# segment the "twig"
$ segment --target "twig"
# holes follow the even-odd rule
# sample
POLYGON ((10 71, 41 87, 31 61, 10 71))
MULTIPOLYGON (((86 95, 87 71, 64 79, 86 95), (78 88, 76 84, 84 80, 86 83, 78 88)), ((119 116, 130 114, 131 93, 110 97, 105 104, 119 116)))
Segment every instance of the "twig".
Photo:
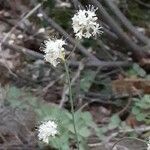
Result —
POLYGON ((79 1, 77 0, 71 0, 75 8, 75 9, 82 8, 83 8, 83 7, 79 1))
POLYGON ((111 150, 113 150, 114 147, 119 143, 125 139, 131 139, 135 140, 145 143, 147 142, 143 140, 138 138, 132 137, 123 137, 123 138, 119 140, 112 146, 111 150))
MULTIPOLYGON (((82 107, 78 109, 81 110, 83 109, 90 104, 96 102, 96 103, 100 103, 106 105, 116 105, 116 103, 115 103, 111 100, 118 99, 118 97, 114 97, 110 95, 106 95, 98 94, 90 92, 88 92, 88 94, 87 92, 83 98, 84 99, 90 101, 86 103, 82 106, 80 106, 82 107)), ((125 96, 119 97, 119 99, 121 98, 125 98, 129 97, 129 99, 125 107, 123 107, 123 109, 117 113, 119 116, 123 114, 128 108, 130 106, 132 99, 131 101, 130 94, 128 97, 127 95, 125 96)), ((134 95, 137 96, 139 95, 134 95)))
MULTIPOLYGON (((132 63, 127 61, 118 61, 114 62, 110 61, 104 61, 96 62, 91 60, 86 62, 85 63, 85 67, 100 67, 100 69, 106 68, 104 69, 108 68, 106 69, 111 68, 111 69, 114 68, 112 69, 117 68, 120 66, 123 67, 128 67, 132 65, 132 63)), ((77 67, 79 66, 79 62, 75 61, 71 61, 69 64, 72 66, 77 67)))
MULTIPOLYGON (((36 9, 38 9, 43 5, 40 3, 38 4, 29 12, 14 26, 4 37, 1 42, 0 48, 1 48, 2 45, 12 33, 16 28, 16 26, 17 28, 19 24, 23 22, 28 18, 34 13, 36 13, 34 12, 38 10, 36 9)), ((0 49, 0 50, 1 50, 2 49, 0 49)))
POLYGON ((17 144, 13 143, 11 144, 0 144, 0 148, 1 150, 5 150, 6 148, 6 150, 10 149, 15 150, 23 150, 28 149, 33 150, 38 149, 38 146, 37 145, 33 146, 35 145, 31 146, 33 145, 21 144, 17 143, 19 144, 15 143, 17 144))
POLYGON ((100 99, 105 100, 103 101, 110 100, 114 100, 119 99, 128 98, 132 96, 133 97, 137 97, 140 95, 138 94, 133 94, 135 95, 128 94, 122 95, 124 94, 117 96, 119 95, 115 95, 111 94, 113 95, 109 94, 111 95, 106 94, 108 95, 97 93, 91 92, 87 92, 89 93, 86 93, 86 96, 91 98, 100 99))
POLYGON ((5 137, 4 137, 2 133, 0 133, 0 138, 4 141, 2 142, 7 143, 7 141, 5 137))
POLYGON ((8 44, 6 41, 4 44, 3 42, 3 46, 18 52, 21 53, 22 53, 28 56, 38 59, 43 59, 44 58, 43 54, 37 52, 26 48, 18 45, 13 44, 12 46, 12 44, 8 44))
POLYGON ((42 93, 47 93, 48 89, 51 87, 58 81, 64 77, 64 74, 63 74, 61 75, 57 78, 57 79, 52 81, 45 87, 44 87, 42 91, 44 92, 42 93))
POLYGON ((1 50, 3 57, 4 62, 5 60, 6 66, 6 67, 13 76, 17 77, 16 74, 13 73, 9 67, 9 66, 6 60, 5 59, 4 52, 3 54, 2 48, 3 44, 12 33, 20 23, 21 23, 33 14, 36 10, 40 8, 42 4, 41 3, 37 5, 29 12, 14 26, 4 37, 1 41, 0 44, 0 52, 1 50))
MULTIPOLYGON (((99 142, 96 143, 88 144, 89 147, 98 147, 103 145, 99 142)), ((123 150, 129 150, 129 149, 121 145, 120 144, 118 148, 120 148, 116 150, 121 150, 119 149, 123 150), (124 149, 122 149, 122 148, 123 148, 124 149)), ((110 143, 108 143, 107 146, 111 147, 113 145, 110 143)))
MULTIPOLYGON (((116 132, 113 133, 104 140, 106 141, 101 142, 99 145, 99 146, 107 144, 107 143, 118 135, 118 134, 123 133, 137 132, 145 132, 150 130, 150 126, 146 126, 146 127, 141 126, 141 127, 134 128, 134 129, 120 130, 116 132)), ((129 139, 131 137, 124 137, 129 139)))
MULTIPOLYGON (((38 30, 34 29, 36 30, 28 29, 26 25, 26 28, 21 26, 22 25, 19 25, 15 28, 27 34, 28 35, 29 35, 38 39, 42 40, 46 39, 43 35, 37 34, 35 36, 35 32, 38 30)), ((0 20, 4 22, 5 23, 6 23, 10 26, 16 26, 14 25, 18 23, 15 22, 12 22, 12 20, 5 19, 4 17, 0 17, 0 20)))
MULTIPOLYGON (((110 49, 108 48, 104 48, 106 47, 103 42, 102 42, 99 40, 98 39, 98 44, 103 48, 101 48, 106 54, 110 59, 111 60, 114 62, 115 61, 114 58, 110 52, 110 49), (109 51, 108 52, 108 50, 109 50, 109 51)), ((118 67, 123 74, 125 75, 127 73, 120 67, 118 67)), ((111 50, 111 52, 115 52, 113 51, 111 50)))
POLYGON ((147 4, 143 2, 140 0, 133 0, 135 1, 139 4, 145 7, 150 8, 150 4, 147 4))
POLYGON ((121 116, 125 113, 123 112, 126 112, 131 104, 132 100, 131 96, 129 96, 127 104, 126 104, 124 108, 123 106, 123 109, 117 113, 120 117, 121 116))
POLYGON ((77 46, 76 44, 73 49, 67 57, 66 60, 68 60, 72 55, 75 51, 77 46))
POLYGON ((114 102, 110 101, 109 96, 107 97, 108 96, 103 96, 102 94, 101 98, 97 98, 85 96, 82 98, 87 101, 90 101, 86 103, 89 104, 95 102, 108 105, 116 105, 114 102))
POLYGON ((125 133, 132 132, 143 132, 150 131, 150 126, 140 126, 142 127, 137 127, 133 129, 121 130, 119 130, 119 133, 124 133, 127 132, 125 133))
POLYGON ((87 102, 80 107, 77 111, 81 111, 87 106, 93 103, 100 103, 106 105, 114 105, 116 104, 110 101, 109 102, 107 98, 106 102, 105 100, 90 98, 87 98, 86 96, 82 98, 89 101, 90 102, 87 102))

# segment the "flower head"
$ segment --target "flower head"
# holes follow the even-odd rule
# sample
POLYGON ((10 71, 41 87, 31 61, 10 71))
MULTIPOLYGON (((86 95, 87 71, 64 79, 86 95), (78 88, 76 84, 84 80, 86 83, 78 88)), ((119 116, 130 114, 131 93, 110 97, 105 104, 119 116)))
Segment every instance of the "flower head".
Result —
POLYGON ((96 12, 97 8, 93 8, 95 7, 91 5, 90 4, 88 8, 87 6, 87 10, 78 10, 76 14, 74 15, 72 19, 72 23, 73 29, 75 34, 78 39, 82 39, 82 37, 86 38, 90 38, 92 36, 96 36, 97 34, 101 34, 103 33, 102 28, 97 22, 98 19, 95 12, 96 12))
POLYGON ((63 45, 66 45, 66 42, 64 40, 60 39, 49 39, 45 41, 44 42, 44 43, 42 47, 43 51, 45 52, 45 56, 44 56, 46 61, 50 63, 55 67, 57 66, 57 65, 60 61, 61 60, 65 61, 64 60, 65 54, 65 48, 64 50, 63 45))
POLYGON ((41 124, 38 129, 38 133, 39 131, 38 136, 39 140, 44 141, 42 142, 48 143, 49 141, 49 137, 55 137, 56 134, 58 134, 57 125, 54 121, 48 120, 50 121, 46 121, 41 124))

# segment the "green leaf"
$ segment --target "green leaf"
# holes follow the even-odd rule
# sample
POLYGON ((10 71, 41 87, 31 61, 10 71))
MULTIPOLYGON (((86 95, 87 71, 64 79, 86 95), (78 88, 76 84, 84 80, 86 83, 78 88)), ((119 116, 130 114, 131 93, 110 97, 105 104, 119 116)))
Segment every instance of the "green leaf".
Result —
POLYGON ((75 133, 73 124, 69 124, 67 128, 69 128, 67 129, 73 133, 75 133))
POLYGON ((137 76, 137 72, 132 68, 127 71, 130 77, 131 76, 137 76))
POLYGON ((82 112, 80 115, 83 120, 84 120, 85 124, 89 126, 93 126, 94 124, 92 116, 89 112, 82 112))
POLYGON ((146 117, 145 114, 141 113, 137 115, 136 114, 136 119, 139 121, 143 121, 145 118, 146 117))
POLYGON ((108 128, 107 127, 103 127, 99 128, 97 127, 95 128, 94 128, 96 136, 100 139, 102 140, 105 139, 104 132, 105 134, 108 130, 108 128))
POLYGON ((110 122, 108 126, 108 128, 112 130, 113 129, 117 128, 120 124, 121 121, 118 115, 113 115, 111 118, 110 122))
POLYGON ((150 75, 147 75, 146 78, 146 80, 150 80, 150 75))
POLYGON ((129 130, 132 128, 128 125, 126 125, 128 124, 124 121, 121 122, 121 126, 120 129, 122 130, 126 130, 124 131, 129 130))
POLYGON ((10 87, 8 93, 7 94, 7 98, 10 99, 15 99, 19 98, 20 95, 21 97, 21 90, 15 87, 16 86, 11 86, 13 87, 10 87))
MULTIPOLYGON (((142 100, 149 104, 150 104, 150 95, 144 95, 143 99, 142 100)), ((149 105, 149 107, 150 107, 150 106, 149 105)))
POLYGON ((136 103, 135 102, 135 106, 136 106, 142 109, 146 109, 150 108, 150 106, 146 101, 145 102, 143 98, 142 100, 136 103))
POLYGON ((86 127, 82 127, 84 128, 81 128, 78 132, 81 136, 87 138, 85 137, 89 137, 91 133, 89 129, 86 127))
MULTIPOLYGON (((17 106, 19 109, 26 108, 30 108, 32 107, 35 112, 39 117, 38 116, 39 121, 45 121, 51 119, 55 120, 57 122, 58 126, 59 135, 54 138, 49 138, 50 146, 52 146, 54 148, 59 149, 61 145, 61 149, 64 150, 70 150, 69 146, 70 142, 70 140, 75 140, 75 134, 73 125, 73 121, 71 113, 67 110, 65 109, 61 109, 57 106, 53 106, 39 100, 30 93, 16 88, 17 87, 13 87, 10 91, 9 95, 11 99, 6 98, 10 101, 10 105, 16 108, 17 106)), ((92 116, 89 112, 85 112, 77 111, 75 114, 75 118, 76 126, 80 141, 81 145, 84 147, 83 150, 86 147, 84 146, 88 144, 85 142, 87 137, 91 134, 90 129, 91 127, 96 128, 96 124, 93 121, 92 116)))
POLYGON ((80 142, 79 146, 80 150, 85 150, 86 149, 87 150, 87 145, 86 147, 85 142, 80 142))
POLYGON ((93 81, 95 77, 95 71, 87 70, 89 71, 86 71, 83 75, 82 79, 80 81, 80 87, 82 91, 87 92, 91 86, 93 81))
POLYGON ((140 112, 139 108, 135 107, 132 108, 132 113, 136 115, 140 113, 140 112))
POLYGON ((134 63, 133 66, 133 68, 137 73, 140 77, 145 77, 146 75, 146 74, 145 70, 140 67, 137 63, 134 63))

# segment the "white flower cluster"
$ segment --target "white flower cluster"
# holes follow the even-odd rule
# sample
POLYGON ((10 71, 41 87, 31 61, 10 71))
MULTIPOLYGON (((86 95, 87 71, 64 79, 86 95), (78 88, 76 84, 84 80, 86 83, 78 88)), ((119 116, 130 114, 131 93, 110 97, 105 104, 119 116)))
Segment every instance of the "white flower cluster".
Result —
POLYGON ((38 136, 39 140, 44 141, 42 142, 48 143, 49 141, 49 137, 52 136, 50 137, 55 137, 56 134, 58 134, 57 125, 54 121, 49 120, 49 121, 44 122, 39 126, 38 133, 39 131, 38 136))
POLYGON ((72 24, 74 32, 76 36, 76 38, 81 39, 82 39, 82 37, 86 38, 90 38, 92 36, 96 36, 97 34, 101 34, 103 33, 102 28, 97 22, 98 19, 95 12, 96 12, 97 8, 93 8, 95 7, 91 5, 90 4, 88 8, 87 6, 87 10, 78 10, 78 12, 73 16, 72 20, 72 24))
MULTIPOLYGON (((87 6, 87 10, 78 10, 78 12, 73 16, 72 20, 72 24, 73 28, 76 38, 80 39, 85 38, 89 38, 92 36, 96 36, 97 34, 101 34, 103 33, 102 28, 97 22, 98 19, 95 12, 98 10, 91 5, 90 4, 88 8, 87 6)), ((50 39, 46 40, 41 48, 42 48, 45 53, 45 60, 50 63, 55 67, 56 67, 59 62, 60 64, 60 60, 63 60, 64 62, 65 56, 65 50, 63 46, 68 44, 63 40, 61 39, 50 39)))
POLYGON ((149 136, 149 140, 147 144, 147 150, 150 150, 150 138, 149 136))
POLYGON ((64 60, 65 56, 65 50, 63 46, 64 45, 66 45, 66 42, 64 40, 60 39, 49 39, 45 41, 44 42, 44 43, 41 48, 45 52, 45 56, 44 56, 46 61, 50 63, 55 67, 57 66, 57 64, 61 61, 59 60, 64 60))

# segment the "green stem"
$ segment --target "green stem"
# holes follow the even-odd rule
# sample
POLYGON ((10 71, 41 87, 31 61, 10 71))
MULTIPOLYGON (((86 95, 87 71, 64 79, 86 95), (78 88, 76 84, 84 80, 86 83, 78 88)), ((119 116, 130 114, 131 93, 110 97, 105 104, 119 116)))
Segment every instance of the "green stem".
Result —
POLYGON ((77 131, 76 127, 75 118, 74 104, 72 94, 71 84, 69 70, 68 66, 66 61, 64 61, 64 64, 67 78, 68 82, 69 90, 69 96, 71 108, 71 112, 73 121, 73 125, 76 138, 77 144, 77 149, 79 150, 79 143, 77 131))

